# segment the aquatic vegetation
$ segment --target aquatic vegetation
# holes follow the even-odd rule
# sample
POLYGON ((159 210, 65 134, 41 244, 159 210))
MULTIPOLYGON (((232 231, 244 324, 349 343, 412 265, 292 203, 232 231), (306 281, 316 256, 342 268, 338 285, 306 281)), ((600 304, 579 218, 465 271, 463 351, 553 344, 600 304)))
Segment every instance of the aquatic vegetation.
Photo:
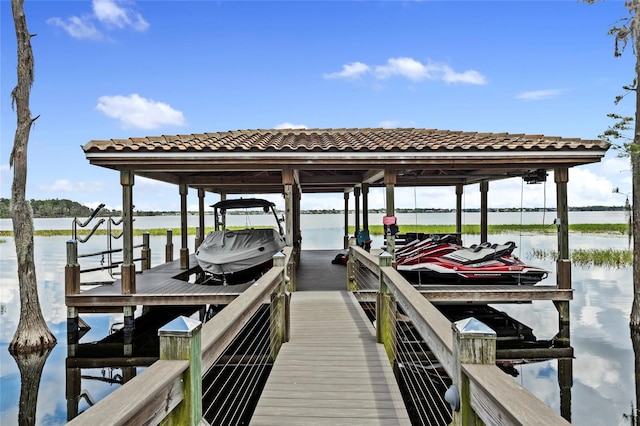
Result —
MULTIPOLYGON (((553 224, 542 225, 540 224, 499 224, 495 225, 488 225, 488 234, 515 233, 551 234, 557 232, 557 227, 553 224)), ((569 224, 569 232, 594 233, 605 233, 626 235, 628 231, 628 224, 569 224)), ((455 225, 422 225, 400 224, 400 233, 416 233, 435 234, 452 233, 456 232, 455 225)), ((480 234, 480 224, 462 225, 462 234, 480 234)), ((369 225, 369 230, 371 235, 383 235, 384 229, 382 225, 369 225)), ((355 226, 349 226, 349 234, 355 233, 355 226)))
MULTIPOLYGON (((633 261, 633 254, 632 250, 623 250, 610 248, 604 249, 576 249, 570 251, 570 260, 577 266, 581 266, 585 267, 594 266, 602 267, 619 268, 631 266, 633 261)), ((529 254, 532 258, 544 260, 552 259, 553 260, 557 259, 557 251, 553 250, 533 249, 529 254)))

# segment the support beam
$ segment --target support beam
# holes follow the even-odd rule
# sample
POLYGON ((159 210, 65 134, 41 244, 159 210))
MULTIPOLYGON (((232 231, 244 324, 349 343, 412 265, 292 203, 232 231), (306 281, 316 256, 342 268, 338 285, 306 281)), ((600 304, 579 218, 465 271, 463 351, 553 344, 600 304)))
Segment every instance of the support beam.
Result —
POLYGON ((205 228, 205 191, 202 189, 198 189, 197 194, 198 192, 199 210, 199 233, 200 234, 196 235, 195 250, 197 249, 204 239, 206 233, 205 228))
POLYGON ((462 202, 463 198, 463 193, 464 187, 459 183, 456 187, 456 231, 461 237, 462 233, 462 226, 463 204, 462 202))
MULTIPOLYGON (((385 185, 386 209, 386 217, 395 217, 395 207, 394 190, 396 182, 396 175, 395 170, 385 169, 384 181, 385 185)), ((395 235, 391 234, 387 234, 386 239, 387 252, 395 259, 395 235)))
POLYGON ((187 204, 187 200, 188 188, 186 184, 179 184, 179 190, 181 202, 181 238, 180 261, 180 269, 189 269, 189 258, 188 239, 187 204))
POLYGON ((369 216, 368 218, 369 212, 368 199, 369 187, 369 183, 362 183, 362 199, 363 229, 368 230, 369 228, 369 216))
POLYGON ((489 185, 488 181, 481 181, 480 184, 481 205, 480 220, 480 229, 481 237, 480 242, 484 242, 488 241, 488 197, 489 185))
POLYGON ((122 205, 123 247, 123 262, 121 268, 121 289, 122 294, 135 294, 136 290, 135 283, 136 278, 133 251, 133 194, 134 176, 133 171, 125 170, 121 172, 122 199, 123 203, 122 205))
POLYGON ((556 184, 557 214, 556 222, 558 233, 558 259, 569 259, 568 210, 567 184, 569 179, 567 167, 562 169, 556 169, 554 172, 554 179, 556 184))
POLYGON ((349 192, 344 192, 344 225, 343 248, 348 250, 349 244, 349 192))
POLYGON ((295 207, 294 204, 294 187, 296 184, 296 174, 293 169, 287 168, 282 169, 282 182, 284 187, 285 209, 285 241, 287 246, 293 247, 295 234, 294 218, 295 207))
POLYGON ((355 209, 355 235, 357 236, 358 232, 360 229, 360 187, 354 187, 355 209))

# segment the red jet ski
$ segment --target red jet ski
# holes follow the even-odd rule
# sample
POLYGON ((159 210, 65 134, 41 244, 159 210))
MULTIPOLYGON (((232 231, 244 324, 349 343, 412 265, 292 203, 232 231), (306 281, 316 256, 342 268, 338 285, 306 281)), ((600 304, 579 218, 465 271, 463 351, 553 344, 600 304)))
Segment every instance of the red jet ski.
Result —
POLYGON ((431 237, 421 241, 414 241, 404 246, 396 252, 397 270, 409 281, 415 284, 490 284, 534 285, 548 276, 549 271, 535 266, 527 265, 512 253, 516 246, 515 242, 508 242, 504 244, 492 244, 487 242, 469 247, 464 247, 455 243, 455 237, 450 236, 431 237))

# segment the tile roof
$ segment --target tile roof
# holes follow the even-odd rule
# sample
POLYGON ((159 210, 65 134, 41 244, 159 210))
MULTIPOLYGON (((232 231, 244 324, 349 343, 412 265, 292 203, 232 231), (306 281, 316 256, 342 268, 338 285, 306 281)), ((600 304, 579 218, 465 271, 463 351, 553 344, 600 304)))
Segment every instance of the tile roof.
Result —
POLYGON ((353 128, 349 129, 259 129, 184 135, 143 137, 123 139, 93 140, 83 147, 85 153, 110 152, 276 152, 382 152, 454 151, 458 152, 481 151, 512 151, 605 150, 609 148, 609 143, 601 140, 589 140, 521 134, 467 132, 432 129, 398 128, 394 129, 372 128, 353 128))

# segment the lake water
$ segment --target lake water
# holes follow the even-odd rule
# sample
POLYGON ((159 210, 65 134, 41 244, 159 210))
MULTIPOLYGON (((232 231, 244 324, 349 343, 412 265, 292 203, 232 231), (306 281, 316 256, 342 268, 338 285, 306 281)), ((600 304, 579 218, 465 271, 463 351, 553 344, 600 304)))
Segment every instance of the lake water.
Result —
MULTIPOLYGON (((575 350, 571 396, 571 422, 580 425, 622 425, 631 424, 627 417, 635 405, 634 354, 629 332, 628 319, 633 297, 632 268, 613 269, 597 267, 583 268, 573 265, 574 299, 571 303, 571 343, 575 350)), ((36 425, 64 425, 67 417, 67 403, 65 398, 66 312, 64 301, 64 266, 66 261, 65 244, 69 237, 35 237, 35 253, 40 301, 45 318, 59 342, 47 359, 39 387, 36 412, 36 425)), ((7 350, 19 318, 19 296, 14 243, 10 237, 0 244, 0 300, 2 311, 0 326, 0 425, 18 424, 20 374, 16 363, 7 350)), ((556 411, 560 413, 560 393, 558 383, 558 361, 552 360, 517 367, 520 373, 516 380, 556 411)), ((303 215, 301 225, 303 236, 303 249, 330 249, 340 251, 343 238, 343 215, 303 215)), ((532 328, 538 339, 550 339, 558 330, 556 309, 551 302, 534 302, 530 304, 494 305, 532 328)), ((557 243, 554 235, 500 235, 489 236, 490 241, 501 242, 512 240, 517 243, 519 256, 532 263, 554 270, 553 262, 528 259, 533 248, 556 250, 557 243)), ((570 234, 570 248, 628 248, 628 237, 621 235, 592 235, 570 234)), ((490 213, 488 223, 553 223, 553 213, 514 213, 490 213)), ((570 212, 570 223, 623 223, 627 221, 624 212, 570 212)), ((105 336, 111 323, 118 320, 122 315, 82 315, 92 328, 81 342, 95 341, 105 336)), ((401 231, 403 224, 453 224, 456 217, 452 214, 397 215, 401 231)), ((180 227, 179 216, 137 218, 134 227, 139 229, 180 227)), ((118 387, 105 381, 85 379, 81 387, 97 401, 118 387)), ((71 219, 35 219, 36 229, 70 229, 71 219)), ((152 266, 163 262, 166 237, 151 237, 152 266)), ((79 248, 82 254, 106 249, 106 237, 97 236, 79 248)), ((115 372, 109 370, 83 370, 81 374, 107 378, 115 372)), ((479 215, 467 214, 463 223, 479 223, 479 215)), ((370 216, 370 224, 381 224, 383 214, 370 216)), ((11 221, 2 219, 0 229, 11 229, 11 221)), ((174 237, 175 259, 178 255, 180 237, 174 237)), ((197 216, 190 216, 189 226, 197 226, 197 216)), ((88 407, 86 400, 80 400, 80 411, 88 407)), ((379 247, 382 240, 374 237, 373 247, 379 247)), ((465 244, 471 244, 476 236, 465 238, 465 244)), ((193 251, 194 237, 189 237, 189 246, 193 251)), ((140 244, 141 238, 137 237, 133 243, 140 244)), ((556 281, 553 274, 547 280, 556 281)), ((212 219, 207 215, 208 226, 212 219)))

